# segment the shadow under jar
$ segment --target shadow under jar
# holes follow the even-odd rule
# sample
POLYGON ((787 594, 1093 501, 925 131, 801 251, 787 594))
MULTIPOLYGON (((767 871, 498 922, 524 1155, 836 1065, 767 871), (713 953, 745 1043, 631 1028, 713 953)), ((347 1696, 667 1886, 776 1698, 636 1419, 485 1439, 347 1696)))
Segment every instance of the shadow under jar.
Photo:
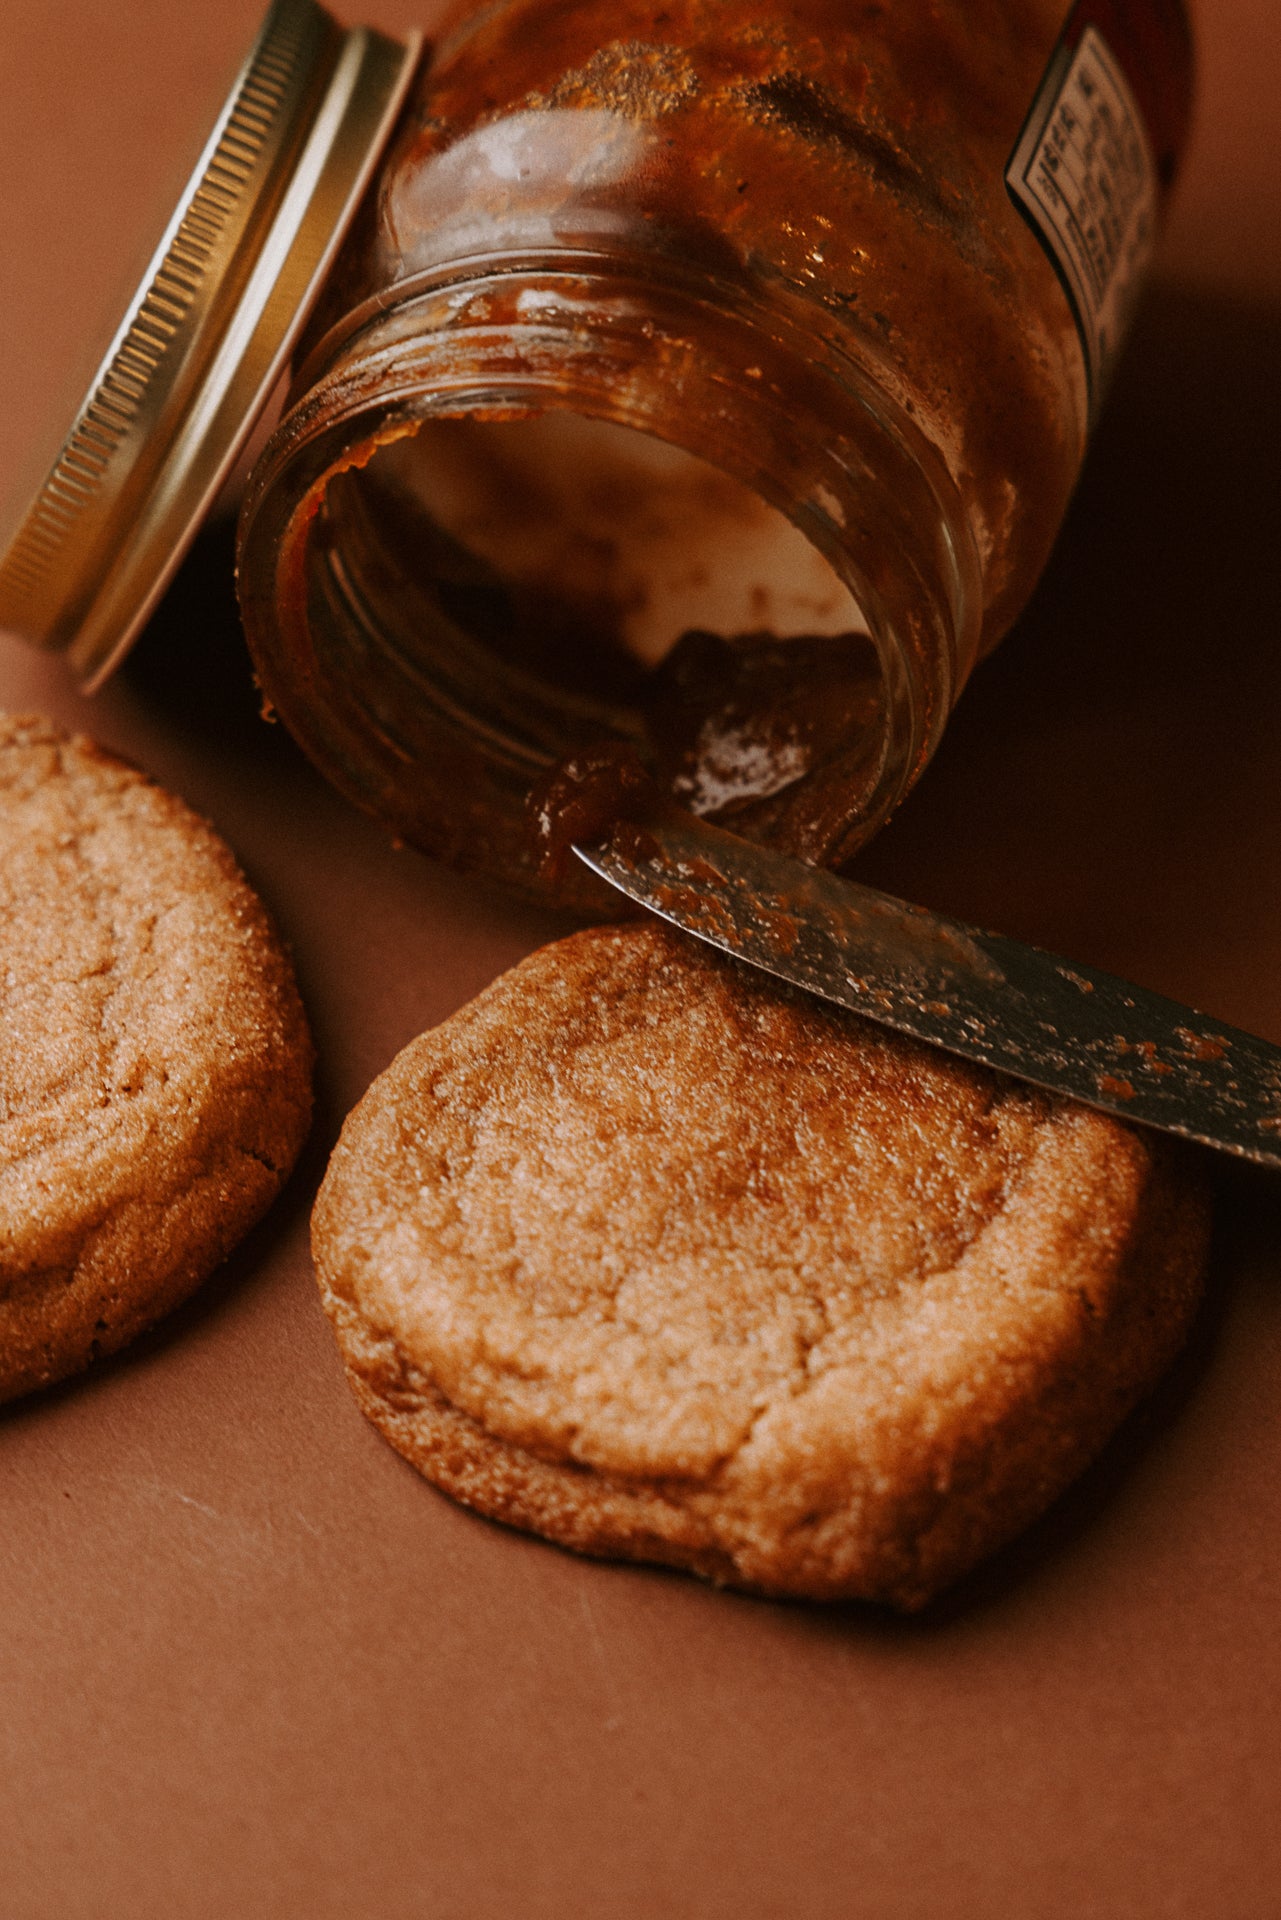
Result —
POLYGON ((410 843, 538 893, 524 814, 529 789, 563 756, 613 739, 633 744, 666 787, 696 811, 818 863, 841 864, 885 821, 927 761, 972 664, 1007 630, 1039 576, 1064 512, 1185 134, 1191 72, 1186 22, 1174 0, 1064 7, 1061 0, 948 0, 891 7, 846 0, 499 0, 444 34, 313 320, 284 417, 255 469, 242 519, 239 591, 264 692, 329 777, 410 843))

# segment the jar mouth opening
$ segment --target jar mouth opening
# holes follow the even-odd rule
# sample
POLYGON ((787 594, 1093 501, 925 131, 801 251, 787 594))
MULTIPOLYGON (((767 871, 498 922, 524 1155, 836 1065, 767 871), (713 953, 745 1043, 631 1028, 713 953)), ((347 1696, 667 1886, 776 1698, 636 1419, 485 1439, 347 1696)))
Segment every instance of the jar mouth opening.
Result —
POLYGON ((780 840, 817 859, 830 850, 811 821, 814 786, 839 782, 842 815, 875 783, 884 742, 883 677, 866 619, 841 573, 779 507, 700 455, 610 417, 554 405, 523 413, 476 404, 457 412, 434 412, 359 468, 334 477, 324 497, 328 536, 343 555, 347 592, 360 603, 362 625, 402 660, 434 672, 436 687, 531 785, 566 755, 613 741, 628 741, 677 801, 735 831, 780 840))
POLYGON ((894 807, 931 748, 956 682, 956 584, 922 547, 947 544, 953 528, 935 509, 918 531, 902 481, 924 488, 918 465, 855 394, 799 355, 783 329, 645 285, 525 266, 419 294, 348 345, 341 362, 288 416, 266 454, 243 518, 241 580, 247 627, 267 694, 329 776, 408 839, 461 865, 489 867, 536 893, 522 815, 526 793, 559 758, 614 738, 630 741, 680 802, 728 827, 825 865, 846 861, 894 807))

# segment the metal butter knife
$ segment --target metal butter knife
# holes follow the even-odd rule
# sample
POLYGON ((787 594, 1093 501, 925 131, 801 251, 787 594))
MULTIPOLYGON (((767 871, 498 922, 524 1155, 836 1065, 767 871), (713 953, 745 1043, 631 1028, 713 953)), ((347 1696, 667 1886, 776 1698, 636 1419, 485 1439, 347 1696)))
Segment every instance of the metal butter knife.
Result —
POLYGON ((1119 1115, 1281 1169, 1281 1048, 1137 986, 998 935, 986 933, 749 843, 704 822, 678 816, 573 852, 595 873, 645 908, 735 957, 833 1003, 972 1060, 1119 1115))

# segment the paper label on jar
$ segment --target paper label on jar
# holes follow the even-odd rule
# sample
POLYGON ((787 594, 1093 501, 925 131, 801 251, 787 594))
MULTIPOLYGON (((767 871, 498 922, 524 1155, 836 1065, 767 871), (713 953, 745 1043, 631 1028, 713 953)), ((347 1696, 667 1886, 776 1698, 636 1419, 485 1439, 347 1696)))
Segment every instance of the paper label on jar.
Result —
POLYGON ((1044 245, 1065 287, 1081 337, 1092 412, 1105 390, 1155 238, 1159 191, 1156 161, 1142 114, 1118 59, 1097 27, 1089 23, 1074 43, 1060 42, 1005 173, 1010 194, 1044 245))

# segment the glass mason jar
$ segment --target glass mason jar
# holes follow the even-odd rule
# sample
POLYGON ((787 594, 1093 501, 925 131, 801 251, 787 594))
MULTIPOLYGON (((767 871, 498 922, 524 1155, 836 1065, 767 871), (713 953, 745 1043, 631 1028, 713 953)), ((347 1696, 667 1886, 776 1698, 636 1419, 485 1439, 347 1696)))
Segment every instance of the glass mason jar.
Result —
POLYGON ((247 634, 266 696, 331 780, 411 844, 537 893, 525 815, 528 792, 561 757, 612 739, 633 743, 664 785, 697 811, 819 863, 844 863, 890 814, 925 765, 972 665, 1010 626, 1040 574, 1068 501, 1187 129, 1192 56, 1179 0, 1083 0, 1065 21, 1063 0, 935 0, 930 6, 813 0, 497 0, 443 35, 311 320, 284 416, 255 469, 242 514, 239 582, 247 634))

